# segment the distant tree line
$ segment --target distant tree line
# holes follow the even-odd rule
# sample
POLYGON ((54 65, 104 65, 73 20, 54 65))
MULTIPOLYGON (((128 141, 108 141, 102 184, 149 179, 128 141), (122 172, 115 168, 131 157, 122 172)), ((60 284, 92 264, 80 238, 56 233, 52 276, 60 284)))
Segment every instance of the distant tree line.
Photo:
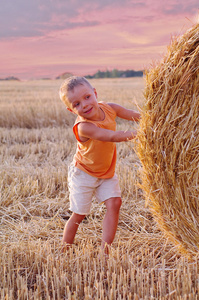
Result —
MULTIPOLYGON (((102 71, 98 70, 95 74, 91 75, 86 75, 83 77, 89 78, 87 79, 98 78, 118 78, 137 77, 143 77, 143 73, 144 73, 141 69, 140 71, 130 70, 124 70, 112 69, 114 70, 109 71, 111 70, 102 71)), ((0 78, 0 81, 20 81, 20 79, 16 77, 12 76, 9 76, 5 78, 0 78)), ((56 77, 55 79, 65 79, 73 75, 73 74, 69 72, 66 72, 56 77)), ((40 78, 43 80, 49 80, 52 78, 40 78)))
POLYGON ((19 78, 12 76, 11 76, 4 78, 0 78, 0 81, 20 81, 20 79, 17 79, 19 78))
POLYGON ((114 69, 110 71, 109 70, 103 71, 98 70, 94 75, 86 75, 85 77, 89 79, 96 78, 119 78, 136 77, 142 77, 143 75, 143 71, 127 70, 122 70, 114 69))

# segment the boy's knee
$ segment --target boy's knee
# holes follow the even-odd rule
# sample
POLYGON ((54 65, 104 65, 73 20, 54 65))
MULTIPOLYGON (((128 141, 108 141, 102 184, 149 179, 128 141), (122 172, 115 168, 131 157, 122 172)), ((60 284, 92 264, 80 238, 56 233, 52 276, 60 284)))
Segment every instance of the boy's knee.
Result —
POLYGON ((120 212, 119 211, 122 204, 122 200, 121 197, 113 197, 115 198, 111 198, 105 201, 105 202, 107 209, 111 209, 112 210, 120 212))
POLYGON ((80 224, 82 222, 86 215, 82 215, 74 213, 72 215, 73 222, 78 223, 76 224, 80 224))
POLYGON ((117 197, 115 200, 115 208, 116 206, 119 210, 122 204, 122 200, 121 197, 117 197))

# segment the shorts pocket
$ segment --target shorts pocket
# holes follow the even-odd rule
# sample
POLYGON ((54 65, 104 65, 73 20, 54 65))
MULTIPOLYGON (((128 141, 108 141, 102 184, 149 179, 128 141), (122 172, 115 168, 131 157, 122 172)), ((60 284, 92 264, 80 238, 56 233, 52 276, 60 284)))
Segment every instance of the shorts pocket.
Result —
POLYGON ((71 180, 73 176, 79 176, 81 173, 80 169, 78 169, 78 168, 73 165, 75 164, 71 164, 68 169, 68 179, 71 180))

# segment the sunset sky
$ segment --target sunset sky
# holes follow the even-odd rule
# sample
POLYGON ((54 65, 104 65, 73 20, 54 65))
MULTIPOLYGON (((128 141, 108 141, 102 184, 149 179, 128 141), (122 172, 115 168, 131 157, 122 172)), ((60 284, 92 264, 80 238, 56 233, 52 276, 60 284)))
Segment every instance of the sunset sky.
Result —
POLYGON ((148 68, 151 64, 160 60, 167 49, 172 37, 181 35, 199 21, 199 0, 169 0, 165 1, 157 0, 1 0, 0 13, 0 57, 1 61, 0 78, 4 78, 8 76, 15 76, 21 79, 43 78, 47 77, 54 78, 64 72, 70 72, 76 75, 83 75, 92 74, 99 70, 111 70, 115 68, 122 70, 130 69, 139 70, 148 68))

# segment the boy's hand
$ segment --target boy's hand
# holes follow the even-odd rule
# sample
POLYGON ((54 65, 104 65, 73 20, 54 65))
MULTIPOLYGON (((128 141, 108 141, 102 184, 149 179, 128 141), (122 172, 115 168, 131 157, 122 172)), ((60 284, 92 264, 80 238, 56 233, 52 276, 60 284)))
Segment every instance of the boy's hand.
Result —
POLYGON ((133 130, 133 131, 126 131, 127 134, 129 132, 130 136, 131 137, 127 137, 126 141, 129 141, 136 138, 137 134, 137 130, 133 130))

